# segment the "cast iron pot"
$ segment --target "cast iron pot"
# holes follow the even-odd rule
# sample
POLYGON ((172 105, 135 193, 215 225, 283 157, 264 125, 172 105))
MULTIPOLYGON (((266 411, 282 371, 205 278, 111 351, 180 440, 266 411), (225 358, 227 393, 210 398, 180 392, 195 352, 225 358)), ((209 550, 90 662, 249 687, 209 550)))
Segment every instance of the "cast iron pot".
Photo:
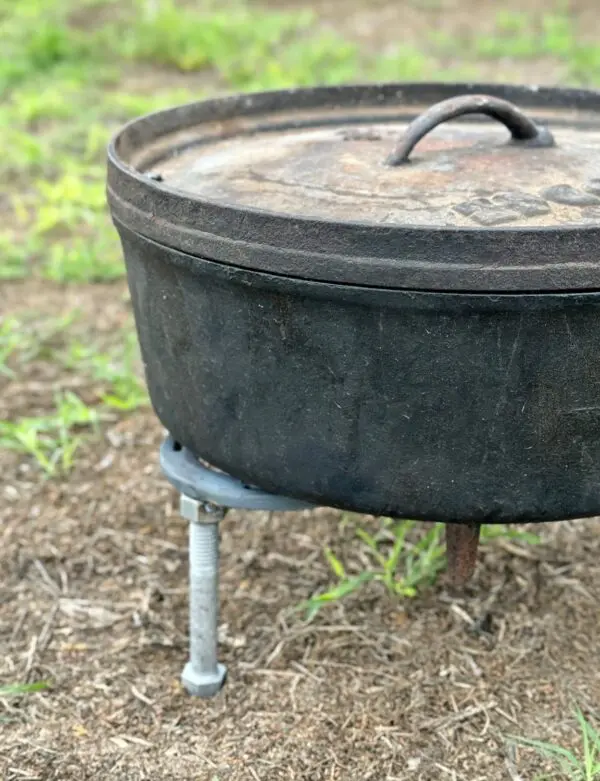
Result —
POLYGON ((600 514, 600 93, 573 90, 480 85, 393 84, 293 90, 205 101, 150 115, 130 123, 116 135, 109 148, 108 195, 113 218, 120 235, 149 391, 157 415, 176 441, 219 469, 270 492, 363 513, 469 524, 556 520, 600 514))

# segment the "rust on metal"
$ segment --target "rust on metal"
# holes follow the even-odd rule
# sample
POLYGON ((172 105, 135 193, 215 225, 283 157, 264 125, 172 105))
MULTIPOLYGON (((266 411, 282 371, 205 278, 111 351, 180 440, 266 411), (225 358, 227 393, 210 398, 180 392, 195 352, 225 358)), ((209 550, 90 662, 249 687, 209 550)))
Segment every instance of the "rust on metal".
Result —
POLYGON ((446 544, 448 567, 448 572, 452 585, 459 587, 467 583, 475 571, 481 524, 469 523, 467 524, 446 524, 446 544))

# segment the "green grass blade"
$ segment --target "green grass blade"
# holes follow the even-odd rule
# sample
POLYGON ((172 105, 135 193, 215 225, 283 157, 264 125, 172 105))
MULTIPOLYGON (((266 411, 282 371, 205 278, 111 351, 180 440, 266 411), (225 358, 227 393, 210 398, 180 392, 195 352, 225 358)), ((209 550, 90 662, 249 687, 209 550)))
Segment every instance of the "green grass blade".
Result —
POLYGON ((332 570, 336 576, 340 579, 346 578, 346 574, 344 566, 331 550, 331 549, 325 547, 325 555, 327 559, 329 565, 332 570))
POLYGON ((509 736, 514 742, 522 746, 536 749, 541 755, 558 763, 565 772, 577 779, 580 777, 581 769, 581 764, 577 757, 570 751, 562 747, 536 740, 513 736, 509 736))
POLYGON ((21 696, 27 694, 45 690, 49 687, 49 683, 44 681, 27 684, 13 684, 4 686, 0 686, 0 697, 7 698, 21 696))

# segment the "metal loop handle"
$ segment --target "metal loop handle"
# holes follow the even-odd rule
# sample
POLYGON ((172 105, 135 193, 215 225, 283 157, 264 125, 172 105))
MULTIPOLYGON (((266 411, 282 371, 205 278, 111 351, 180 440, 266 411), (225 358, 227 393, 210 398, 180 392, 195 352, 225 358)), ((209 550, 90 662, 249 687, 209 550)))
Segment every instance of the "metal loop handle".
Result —
POLYGON ((512 141, 539 147, 550 147, 555 145, 554 138, 548 129, 537 125, 519 109, 508 101, 485 95, 468 95, 449 99, 436 103, 412 122, 390 156, 386 159, 386 164, 392 166, 408 163, 410 154, 418 142, 429 132, 442 123, 462 115, 480 113, 487 115, 503 123, 512 133, 512 141))

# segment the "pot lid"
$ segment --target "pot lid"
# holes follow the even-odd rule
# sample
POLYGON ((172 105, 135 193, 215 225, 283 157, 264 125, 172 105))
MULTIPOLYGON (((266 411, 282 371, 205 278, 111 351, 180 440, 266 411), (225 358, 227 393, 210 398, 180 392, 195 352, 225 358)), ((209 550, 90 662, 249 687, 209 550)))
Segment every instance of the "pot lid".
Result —
POLYGON ((109 152, 109 198, 114 218, 153 240, 201 257, 267 272, 330 282, 421 290, 501 292, 600 289, 600 94, 578 90, 470 85, 430 85, 416 84, 291 90, 206 101, 151 115, 131 123, 114 139, 109 152))

